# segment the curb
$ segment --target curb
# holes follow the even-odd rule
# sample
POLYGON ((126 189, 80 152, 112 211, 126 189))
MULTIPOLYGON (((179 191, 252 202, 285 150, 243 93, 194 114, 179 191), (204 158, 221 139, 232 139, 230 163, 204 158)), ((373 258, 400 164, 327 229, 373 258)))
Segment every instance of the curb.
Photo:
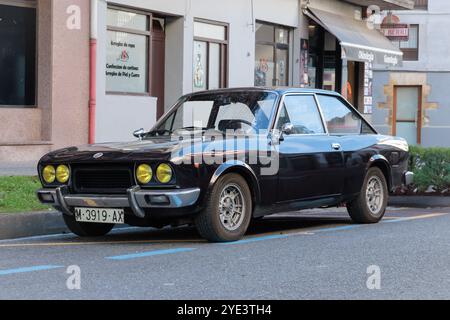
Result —
POLYGON ((389 202, 389 206, 396 207, 405 207, 426 208, 437 208, 450 207, 450 197, 440 196, 391 196, 389 202))
POLYGON ((26 237, 67 233, 69 232, 63 220, 61 213, 57 212, 48 212, 19 213, 15 214, 0 214, 0 240, 21 238, 26 237))

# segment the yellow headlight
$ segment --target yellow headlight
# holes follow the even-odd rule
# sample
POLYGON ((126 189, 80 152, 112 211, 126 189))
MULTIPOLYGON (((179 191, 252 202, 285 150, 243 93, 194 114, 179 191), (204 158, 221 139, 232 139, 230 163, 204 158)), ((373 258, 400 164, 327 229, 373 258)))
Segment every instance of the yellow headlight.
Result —
POLYGON ((58 182, 63 183, 63 184, 68 182, 70 178, 70 170, 68 166, 64 165, 61 165, 57 167, 56 172, 56 178, 58 182))
POLYGON ((144 185, 149 183, 152 179, 153 175, 153 172, 150 166, 145 164, 141 164, 136 170, 136 178, 138 181, 140 183, 144 185))
POLYGON ((173 172, 171 167, 167 164, 162 164, 158 166, 156 174, 158 181, 165 184, 170 182, 172 180, 173 172))
POLYGON ((42 176, 45 182, 49 184, 55 182, 56 176, 56 171, 54 166, 49 165, 45 167, 42 172, 42 176))

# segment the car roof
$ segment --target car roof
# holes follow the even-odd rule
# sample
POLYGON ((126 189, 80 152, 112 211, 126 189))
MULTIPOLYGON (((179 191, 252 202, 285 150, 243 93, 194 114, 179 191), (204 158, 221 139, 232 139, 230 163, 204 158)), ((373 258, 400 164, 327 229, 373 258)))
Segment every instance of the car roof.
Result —
POLYGON ((217 89, 213 90, 203 91, 188 94, 188 96, 202 95, 207 94, 212 94, 216 93, 218 94, 238 92, 256 92, 261 91, 259 92, 269 91, 277 93, 281 95, 288 93, 311 93, 324 94, 336 96, 340 96, 340 94, 336 92, 332 91, 317 89, 308 88, 288 87, 234 87, 236 88, 217 89))

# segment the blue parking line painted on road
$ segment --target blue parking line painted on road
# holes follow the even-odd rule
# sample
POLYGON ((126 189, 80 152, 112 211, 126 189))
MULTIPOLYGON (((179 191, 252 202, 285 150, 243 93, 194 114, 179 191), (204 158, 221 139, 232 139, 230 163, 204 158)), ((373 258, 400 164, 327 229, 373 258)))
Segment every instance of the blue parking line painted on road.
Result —
POLYGON ((289 237, 289 235, 271 235, 273 236, 269 236, 250 238, 234 242, 231 242, 221 243, 221 245, 234 245, 250 243, 255 242, 263 241, 268 240, 281 239, 289 237))
POLYGON ((342 231, 349 230, 363 226, 361 225, 347 225, 349 226, 344 226, 328 228, 313 230, 311 231, 315 233, 320 232, 340 231, 342 231))
POLYGON ((146 257, 161 255, 173 254, 185 252, 189 252, 197 249, 195 248, 175 248, 177 249, 157 250, 151 251, 132 254, 120 255, 116 256, 106 257, 106 259, 113 260, 127 260, 146 257))
POLYGON ((40 271, 52 270, 54 269, 63 268, 63 266, 49 265, 44 265, 40 266, 26 267, 13 269, 5 270, 0 270, 0 276, 13 275, 11 274, 26 273, 40 271))
POLYGON ((394 223, 408 221, 413 220, 415 219, 409 218, 399 218, 399 219, 383 220, 382 223, 394 223))

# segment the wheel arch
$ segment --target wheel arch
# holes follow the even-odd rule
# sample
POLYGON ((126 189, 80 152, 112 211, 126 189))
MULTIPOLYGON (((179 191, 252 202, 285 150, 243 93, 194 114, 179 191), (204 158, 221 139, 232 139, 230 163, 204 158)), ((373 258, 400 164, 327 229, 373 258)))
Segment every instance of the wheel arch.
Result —
POLYGON ((385 177, 388 185, 388 190, 392 192, 393 181, 392 183, 392 178, 391 167, 388 160, 382 155, 374 155, 370 160, 367 169, 367 171, 371 168, 375 167, 380 169, 385 177))
POLYGON ((235 173, 241 175, 246 181, 252 195, 253 211, 255 206, 260 203, 261 196, 260 191, 260 187, 259 182, 257 176, 253 170, 249 165, 244 162, 240 161, 231 161, 223 164, 215 171, 210 181, 208 191, 210 192, 220 177, 230 173, 235 173))

